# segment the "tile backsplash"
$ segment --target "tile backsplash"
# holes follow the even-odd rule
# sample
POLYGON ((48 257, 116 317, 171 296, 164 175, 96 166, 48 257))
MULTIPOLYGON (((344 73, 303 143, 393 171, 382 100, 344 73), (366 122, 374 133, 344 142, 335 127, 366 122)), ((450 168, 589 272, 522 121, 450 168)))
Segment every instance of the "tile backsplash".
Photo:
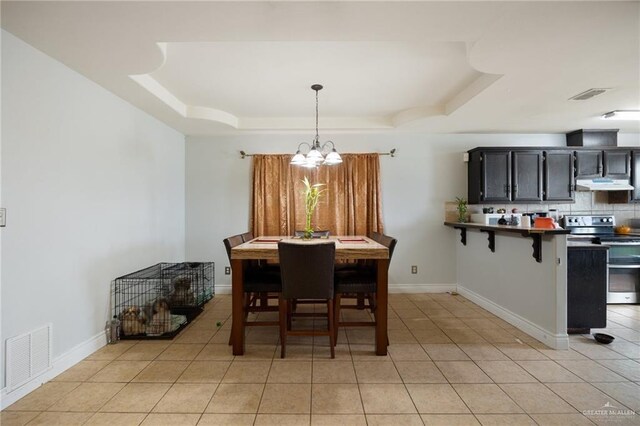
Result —
POLYGON ((560 217, 571 214, 578 215, 614 214, 618 225, 626 224, 629 219, 640 219, 640 203, 614 204, 608 203, 608 193, 600 191, 593 192, 583 191, 577 191, 575 194, 575 203, 557 204, 501 204, 497 203, 493 204, 477 204, 469 205, 469 213, 482 213, 483 207, 493 207, 494 211, 500 208, 504 208, 507 212, 511 212, 513 208, 517 208, 519 213, 532 212, 542 212, 551 209, 556 209, 560 217))

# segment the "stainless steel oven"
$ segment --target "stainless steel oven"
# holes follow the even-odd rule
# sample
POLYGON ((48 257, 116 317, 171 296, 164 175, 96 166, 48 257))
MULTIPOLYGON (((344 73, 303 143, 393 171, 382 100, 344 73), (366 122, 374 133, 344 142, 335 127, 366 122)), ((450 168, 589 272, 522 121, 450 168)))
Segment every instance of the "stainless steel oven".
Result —
POLYGON ((589 238, 595 243, 609 246, 607 267, 608 271, 607 296, 607 303, 640 303, 640 236, 618 235, 614 234, 615 218, 611 215, 598 215, 596 216, 565 216, 564 221, 565 228, 571 230, 570 239, 581 238, 589 238))
POLYGON ((609 246, 609 258, 608 265, 609 279, 607 295, 607 303, 636 303, 640 302, 640 240, 635 240, 629 237, 627 241, 604 239, 601 244, 609 246))

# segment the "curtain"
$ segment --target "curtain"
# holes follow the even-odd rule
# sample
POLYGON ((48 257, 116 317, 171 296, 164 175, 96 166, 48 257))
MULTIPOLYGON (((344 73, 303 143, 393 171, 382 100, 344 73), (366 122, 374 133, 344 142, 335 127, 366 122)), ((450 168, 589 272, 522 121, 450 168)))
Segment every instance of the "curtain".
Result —
POLYGON ((313 169, 290 165, 291 154, 281 155, 253 155, 253 186, 251 228, 256 236, 293 235, 295 230, 303 230, 305 226, 304 198, 303 194, 304 186, 302 180, 306 176, 312 184, 319 183, 325 184, 323 193, 313 216, 312 225, 315 230, 329 230, 332 235, 367 235, 374 231, 383 233, 383 226, 380 191, 380 167, 378 154, 341 154, 343 161, 340 165, 324 166, 313 169))

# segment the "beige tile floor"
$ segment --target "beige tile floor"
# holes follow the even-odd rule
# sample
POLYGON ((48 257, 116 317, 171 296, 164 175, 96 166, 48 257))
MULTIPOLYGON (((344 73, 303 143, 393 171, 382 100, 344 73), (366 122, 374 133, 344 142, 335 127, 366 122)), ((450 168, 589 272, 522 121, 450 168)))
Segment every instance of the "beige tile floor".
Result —
MULTIPOLYGON (((640 424, 640 378, 640 306, 609 305, 607 332, 617 338, 610 346, 597 344, 590 336, 571 336, 571 351, 553 351, 465 298, 446 294, 390 295, 389 331, 389 356, 379 358, 373 354, 373 328, 341 329, 334 361, 330 359, 327 337, 290 337, 286 360, 279 359, 278 333, 275 327, 254 327, 247 330, 247 355, 234 358, 227 343, 229 335, 230 297, 222 294, 207 304, 205 312, 173 341, 124 341, 105 347, 1 412, 1 425, 197 425, 530 425, 640 424)), ((345 309, 345 316, 358 318, 367 312, 345 309)))

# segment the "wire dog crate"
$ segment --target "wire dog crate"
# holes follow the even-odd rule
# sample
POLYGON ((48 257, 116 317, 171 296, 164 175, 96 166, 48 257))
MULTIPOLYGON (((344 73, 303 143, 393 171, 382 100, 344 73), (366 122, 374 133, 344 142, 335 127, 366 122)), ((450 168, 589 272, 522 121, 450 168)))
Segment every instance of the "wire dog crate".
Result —
POLYGON ((214 296, 214 262, 185 262, 183 263, 160 263, 115 279, 112 285, 112 299, 113 313, 120 321, 120 339, 172 339, 183 328, 203 311, 203 305, 214 296))

